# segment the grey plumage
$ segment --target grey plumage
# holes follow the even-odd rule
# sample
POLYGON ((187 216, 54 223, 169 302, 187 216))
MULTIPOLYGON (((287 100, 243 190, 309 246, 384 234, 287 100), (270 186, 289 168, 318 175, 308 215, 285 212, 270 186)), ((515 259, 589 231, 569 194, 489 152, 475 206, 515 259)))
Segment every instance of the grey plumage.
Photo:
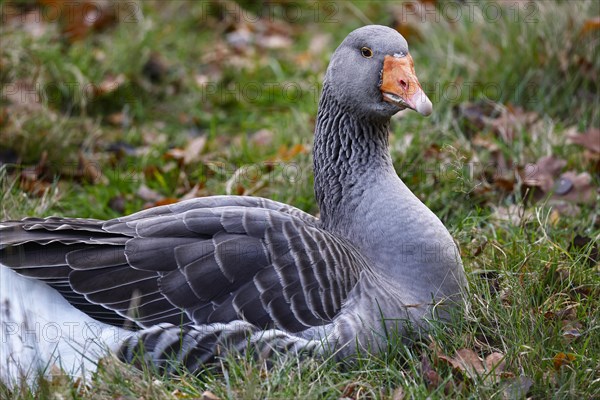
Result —
POLYGON ((381 100, 378 83, 384 54, 409 54, 405 40, 396 32, 386 27, 370 26, 351 33, 335 52, 327 73, 317 119, 314 150, 315 191, 321 212, 321 220, 285 204, 260 198, 229 196, 206 197, 156 208, 108 221, 65 218, 34 218, 0 223, 0 263, 23 275, 48 282, 74 306, 99 321, 140 331, 124 341, 119 352, 123 360, 150 362, 165 369, 170 358, 195 371, 229 349, 243 351, 249 343, 265 354, 272 350, 320 353, 335 350, 341 357, 355 353, 358 346, 373 348, 384 344, 386 331, 404 333, 408 322, 423 328, 433 309, 457 303, 466 284, 463 268, 454 242, 438 218, 417 199, 396 175, 387 147, 390 117, 402 108, 381 100), (375 58, 361 59, 360 50, 365 45, 375 50, 375 58))

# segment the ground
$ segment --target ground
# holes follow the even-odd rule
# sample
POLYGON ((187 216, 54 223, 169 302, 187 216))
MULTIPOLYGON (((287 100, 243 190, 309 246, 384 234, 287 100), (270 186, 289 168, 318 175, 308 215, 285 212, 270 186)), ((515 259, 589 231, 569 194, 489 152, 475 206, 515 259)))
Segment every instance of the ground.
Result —
POLYGON ((198 376, 163 377, 107 360, 87 386, 64 377, 40 381, 37 395, 26 388, 0 387, 1 398, 201 398, 212 394, 219 398, 498 398, 600 398, 600 292, 598 188, 600 181, 600 112, 598 92, 600 7, 593 1, 562 2, 505 0, 497 2, 433 1, 380 2, 204 1, 32 1, 1 2, 0 61, 0 220, 53 215, 107 219, 188 198, 218 194, 242 194, 269 197, 318 214, 312 190, 311 143, 319 91, 330 54, 350 30, 372 22, 395 27, 407 38, 420 82, 435 106, 430 119, 411 112, 400 113, 392 122, 391 151, 399 176, 444 222, 460 246, 469 282, 468 311, 408 346, 391 337, 389 351, 379 356, 365 355, 349 366, 329 361, 281 359, 270 370, 256 360, 230 357, 198 376))

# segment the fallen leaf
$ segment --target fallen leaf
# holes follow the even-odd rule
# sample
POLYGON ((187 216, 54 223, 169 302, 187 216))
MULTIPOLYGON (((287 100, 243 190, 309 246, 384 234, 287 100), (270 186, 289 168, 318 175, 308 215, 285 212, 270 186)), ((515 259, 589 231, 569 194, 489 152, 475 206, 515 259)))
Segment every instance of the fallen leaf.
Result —
POLYGON ((507 107, 502 109, 502 113, 498 118, 492 119, 488 119, 487 122, 505 143, 511 143, 515 138, 517 133, 533 124, 538 118, 537 112, 526 112, 522 107, 515 107, 508 105, 507 107))
POLYGON ((498 383, 505 369, 506 365, 506 359, 504 354, 497 352, 493 352, 485 358, 484 363, 485 369, 487 372, 486 381, 494 383, 498 383))
POLYGON ((492 353, 483 360, 472 350, 463 348, 456 351, 454 358, 443 355, 439 356, 440 360, 444 360, 452 366, 454 370, 460 371, 466 377, 472 380, 479 378, 483 378, 485 382, 492 383, 496 383, 500 380, 505 367, 504 355, 500 353, 492 353))
POLYGON ((352 399, 358 385, 358 384, 353 382, 346 385, 345 386, 342 391, 341 399, 352 399))
POLYGON ((482 361, 479 357, 473 350, 467 349, 458 349, 454 359, 458 365, 458 368, 467 373, 467 375, 473 379, 481 375, 485 372, 485 368, 482 361))
POLYGON ((108 182, 107 178, 103 175, 101 167, 98 163, 91 160, 84 153, 80 151, 78 154, 78 167, 76 173, 76 177, 83 182, 98 184, 100 183, 107 184, 108 182))
POLYGON ((547 205, 551 206, 553 211, 557 211, 561 215, 575 217, 579 215, 581 211, 580 207, 572 203, 565 201, 561 201, 557 199, 550 199, 547 205))
POLYGON ((559 352, 559 353, 554 356, 553 359, 553 365, 556 370, 558 370, 563 366, 571 364, 576 358, 574 354, 570 353, 559 352))
POLYGON ((510 178, 499 176, 494 176, 493 182, 496 187, 501 190, 505 192, 511 193, 514 189, 515 185, 515 181, 511 176, 510 178))
POLYGON ((544 156, 538 160, 535 164, 526 164, 521 175, 524 184, 530 187, 539 187, 546 193, 550 191, 554 186, 554 179, 559 175, 561 170, 567 165, 567 161, 551 156, 544 156))
MULTIPOLYGON (((290 148, 286 146, 281 146, 278 150, 277 154, 278 154, 277 160, 286 162, 291 160, 299 154, 307 154, 308 150, 306 146, 302 144, 296 144, 290 148)), ((270 161, 276 161, 274 160, 267 160, 270 161)))
POLYGON ((561 200, 569 201, 580 204, 595 204, 597 197, 597 191, 592 182, 592 178, 590 174, 586 172, 580 173, 579 174, 573 171, 569 171, 562 174, 555 187, 553 198, 561 200))
POLYGON ((252 134, 250 137, 250 142, 258 146, 268 146, 272 143, 274 135, 273 132, 267 129, 260 129, 252 134))
POLYGON ((51 9, 61 9, 60 18, 63 34, 72 42, 82 39, 93 31, 99 31, 117 23, 117 11, 114 3, 106 0, 86 0, 74 2, 69 0, 39 0, 41 4, 47 6, 51 9))
POLYGON ((183 156, 183 160, 184 164, 188 165, 200 161, 202 152, 205 146, 207 137, 203 135, 192 139, 188 142, 185 148, 183 156))
POLYGON ((431 364, 427 355, 423 353, 421 358, 421 362, 420 371, 423 378, 426 383, 429 390, 432 390, 436 388, 441 384, 442 380, 438 373, 432 368, 431 364))
MULTIPOLYGON (((489 101, 480 101, 472 103, 470 102, 459 104, 454 110, 455 114, 463 121, 466 134, 470 137, 478 133, 483 130, 489 125, 489 121, 498 117, 501 112, 501 106, 496 103, 489 101)), ((492 143, 489 139, 483 139, 479 138, 474 144, 486 147, 493 144, 492 143)), ((495 150, 499 149, 494 143, 495 150)), ((476 140, 477 136, 475 136, 474 141, 476 140)))
POLYGON ((449 364, 456 370, 463 372, 467 377, 473 379, 482 374, 485 370, 483 363, 477 354, 473 350, 465 349, 456 350, 456 354, 453 358, 445 355, 440 356, 440 360, 446 361, 449 364))
POLYGON ((20 174, 20 188, 24 191, 29 193, 37 197, 42 197, 50 189, 51 185, 48 181, 43 179, 44 175, 49 175, 48 166, 48 155, 47 151, 43 151, 38 162, 35 166, 23 169, 20 174))
POLYGON ((393 392, 392 396, 392 400, 404 400, 406 396, 406 395, 403 388, 401 387, 397 387, 393 392))
POLYGON ((588 33, 592 33, 600 29, 600 17, 595 17, 593 18, 587 19, 584 23, 583 27, 581 28, 580 35, 582 36, 588 33))
POLYGON ((259 41, 257 43, 259 46, 268 49, 281 49, 290 47, 293 42, 289 37, 282 35, 276 34, 278 35, 271 35, 265 36, 259 41))
POLYGON ((116 75, 108 75, 97 85, 93 87, 94 95, 98 97, 106 95, 114 92, 120 88, 126 82, 126 78, 124 74, 120 74, 116 75))
POLYGON ((186 165, 187 165, 199 162, 203 159, 201 155, 206 143, 206 137, 205 135, 189 139, 187 143, 183 149, 179 148, 173 148, 168 150, 165 155, 169 159, 174 159, 179 161, 186 165))
POLYGON ((220 400, 220 398, 213 393, 209 391, 204 391, 201 395, 201 396, 200 400, 220 400))
POLYGON ((26 192, 37 197, 43 197, 46 192, 50 189, 51 185, 50 183, 40 180, 38 178, 37 174, 34 169, 27 168, 21 172, 19 181, 21 190, 26 192))
POLYGON ((112 113, 106 116, 106 121, 111 125, 119 127, 126 128, 130 125, 130 119, 127 113, 121 112, 115 112, 117 113, 112 113))
POLYGON ((142 184, 137 191, 137 196, 141 198, 143 200, 147 202, 151 202, 154 203, 162 199, 164 197, 159 193, 149 188, 144 184, 142 184))
POLYGON ((591 128, 584 133, 571 133, 567 135, 568 141, 571 143, 580 145, 591 151, 595 153, 600 153, 600 129, 596 128, 591 128))

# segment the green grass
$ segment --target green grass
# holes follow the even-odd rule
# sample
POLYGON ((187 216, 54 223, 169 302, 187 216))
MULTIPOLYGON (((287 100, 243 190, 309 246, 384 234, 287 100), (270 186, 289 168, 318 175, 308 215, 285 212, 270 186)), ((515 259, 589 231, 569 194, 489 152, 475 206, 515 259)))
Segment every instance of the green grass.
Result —
MULTIPOLYGON (((485 166, 495 162, 497 155, 473 141, 478 136, 498 147, 500 155, 514 163, 505 173, 514 177, 523 166, 549 154, 567 160, 565 170, 591 173, 593 189, 600 185, 596 164, 584 157, 582 148, 565 141, 570 128, 583 132, 600 124, 598 97, 598 30, 581 34, 585 21, 600 12, 595 2, 565 2, 507 3, 492 9, 487 2, 471 4, 473 13, 449 22, 458 3, 438 1, 438 13, 416 23, 413 10, 396 2, 342 2, 299 5, 284 1, 245 5, 262 16, 269 10, 293 41, 281 49, 266 49, 254 43, 236 49, 223 38, 239 23, 231 15, 220 21, 219 6, 202 2, 140 2, 145 19, 140 22, 119 23, 70 44, 56 23, 44 24, 45 34, 35 37, 22 25, 5 24, 1 29, 0 80, 5 90, 0 101, 0 155, 9 153, 14 160, 0 168, 0 219, 55 215, 110 218, 136 211, 147 205, 138 192, 142 183, 167 198, 180 198, 197 186, 197 195, 248 192, 292 204, 312 213, 318 212, 312 192, 311 160, 309 154, 291 152, 296 144, 309 153, 319 90, 329 55, 349 31, 367 23, 408 26, 419 33, 407 37, 420 81, 434 103, 434 114, 427 120, 412 112, 394 120, 390 147, 399 176, 442 219, 460 245, 470 285, 469 312, 408 346, 392 338, 389 351, 382 355, 365 355, 350 365, 314 360, 279 359, 270 370, 250 359, 230 357, 198 376, 164 377, 108 361, 87 387, 79 388, 70 379, 42 382, 36 395, 24 388, 0 388, 1 398, 198 398, 207 389, 222 398, 391 398, 401 390, 407 398, 506 398, 506 386, 520 375, 532 380, 529 398, 600 398, 600 272, 597 260, 590 262, 600 231, 600 219, 596 203, 580 203, 576 213, 552 212, 547 201, 532 202, 520 179, 507 191, 485 177, 485 166), (459 110, 459 106, 484 100, 537 113, 537 122, 515 125, 515 139, 507 144, 488 127, 473 128, 459 110), (497 384, 464 378, 436 358, 439 352, 451 356, 460 348, 474 349, 482 358, 495 351, 506 354, 506 376, 497 384), (197 135, 207 136, 201 158, 187 165, 168 156, 169 149, 182 148, 197 135), (5 95, 15 82, 31 85, 44 95, 39 103, 5 95), (119 90, 92 98, 81 88, 100 85, 109 76, 124 78, 119 90), (496 208, 523 205, 531 218, 511 221, 497 218, 496 208), (151 55, 158 54, 165 67, 158 82, 142 72, 151 55), (422 372, 423 358, 432 362, 441 380, 433 386, 422 372), (37 165, 36 190, 29 187, 22 172, 37 165), (558 353, 572 354, 573 361, 556 369, 553 364, 558 353), (263 128, 273 133, 264 144, 252 135, 263 128), (315 35, 326 35, 325 45, 309 47, 315 35), (587 245, 573 246, 576 234, 592 240, 587 245), (571 339, 565 332, 574 326, 581 335, 571 339), (111 124, 109 116, 120 112, 122 122, 111 124), (497 19, 483 13, 503 10, 497 19), (290 22, 290 11, 300 15, 290 22), (197 84, 207 78, 207 87, 197 84)), ((278 29, 263 21, 249 24, 266 29, 278 29)))

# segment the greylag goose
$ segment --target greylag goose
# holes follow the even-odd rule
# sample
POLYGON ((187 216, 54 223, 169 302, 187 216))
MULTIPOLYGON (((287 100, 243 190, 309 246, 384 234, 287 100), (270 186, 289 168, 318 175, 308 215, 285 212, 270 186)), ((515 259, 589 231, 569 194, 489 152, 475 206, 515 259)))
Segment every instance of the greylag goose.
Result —
POLYGON ((441 221, 408 189, 395 172, 388 147, 390 117, 407 108, 429 116, 433 107, 417 80, 406 40, 396 31, 385 26, 367 26, 351 32, 333 54, 325 76, 314 136, 314 188, 321 215, 319 219, 291 206, 262 198, 241 196, 212 196, 154 208, 108 221, 74 218, 30 218, 0 223, 2 346, 0 373, 5 381, 54 362, 74 374, 78 368, 89 368, 109 349, 126 361, 136 363, 136 356, 165 369, 174 361, 196 372, 226 349, 242 351, 252 345, 260 353, 292 351, 320 354, 333 351, 337 357, 351 356, 360 350, 375 351, 385 348, 386 334, 407 335, 409 328, 426 329, 429 318, 445 318, 450 306, 461 304, 466 278, 456 245, 441 221))

